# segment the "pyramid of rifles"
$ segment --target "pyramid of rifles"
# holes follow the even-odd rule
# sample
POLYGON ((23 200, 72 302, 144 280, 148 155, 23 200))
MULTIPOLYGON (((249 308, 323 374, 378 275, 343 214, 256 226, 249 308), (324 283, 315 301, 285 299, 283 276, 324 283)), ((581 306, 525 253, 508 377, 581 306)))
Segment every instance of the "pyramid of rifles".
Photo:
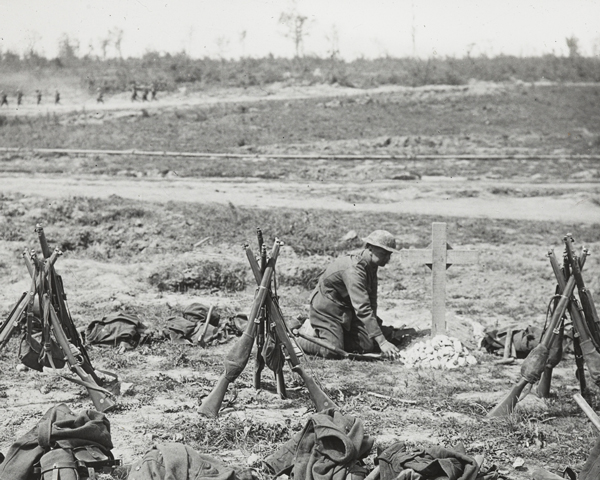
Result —
MULTIPOLYGON (((35 229, 41 246, 42 258, 33 250, 24 252, 23 257, 31 278, 31 286, 15 304, 5 322, 0 325, 0 349, 6 345, 14 329, 21 323, 25 323, 26 353, 21 352, 21 361, 29 367, 42 371, 45 366, 59 370, 67 364, 76 377, 59 373, 64 379, 85 386, 97 411, 106 412, 115 406, 114 394, 119 392, 118 376, 113 373, 94 369, 68 309, 61 276, 57 274, 54 266, 61 253, 58 248, 50 251, 42 226, 38 224, 35 229), (113 378, 107 382, 107 375, 113 378)), ((262 371, 265 365, 274 371, 278 393, 284 399, 286 394, 282 370, 283 362, 288 361, 292 371, 301 377, 318 411, 337 407, 301 365, 297 353, 299 349, 284 320, 276 295, 273 291, 275 265, 283 242, 276 239, 269 253, 264 243, 261 230, 257 228, 260 256, 256 258, 249 245, 243 245, 258 287, 252 305, 247 326, 241 337, 226 356, 224 363, 225 371, 209 395, 203 399, 199 412, 210 417, 217 416, 230 383, 234 382, 246 367, 255 343, 257 347, 256 362, 254 368, 254 386, 260 388, 262 371)))
POLYGON ((253 275, 258 286, 245 330, 240 338, 228 353, 224 361, 225 371, 219 379, 210 394, 203 399, 199 412, 208 417, 217 417, 229 384, 235 381, 247 366, 254 344, 257 346, 256 361, 254 368, 254 387, 259 389, 261 384, 261 373, 265 364, 274 372, 278 392, 283 399, 286 395, 282 372, 282 364, 287 361, 292 371, 301 377, 317 410, 321 411, 337 407, 316 382, 304 369, 298 357, 299 348, 287 326, 280 308, 277 295, 274 291, 275 281, 274 272, 280 249, 283 243, 276 238, 269 253, 263 239, 262 231, 258 227, 257 234, 260 255, 257 259, 249 245, 243 245, 253 275), (267 348, 270 344, 272 349, 267 348))
POLYGON ((107 412, 115 406, 114 393, 118 391, 119 385, 117 376, 109 372, 98 373, 92 366, 90 359, 70 314, 61 276, 57 274, 54 266, 58 258, 62 253, 57 247, 51 252, 42 227, 39 223, 35 228, 41 247, 42 257, 40 258, 35 250, 25 251, 23 257, 31 279, 30 288, 21 297, 11 310, 5 322, 0 325, 0 349, 5 347, 14 329, 25 322, 24 348, 20 352, 21 361, 30 368, 42 371, 44 366, 53 368, 64 378, 85 387, 96 409, 101 412, 107 412), (60 371, 66 364, 77 377, 64 374, 60 371), (109 382, 107 375, 112 377, 109 382))
MULTIPOLYGON (((583 247, 579 255, 575 252, 573 236, 569 233, 563 239, 565 247, 561 265, 552 249, 548 251, 548 256, 556 281, 555 293, 550 300, 548 307, 547 324, 539 344, 532 349, 521 365, 520 379, 507 395, 487 414, 492 418, 510 414, 516 405, 525 395, 524 388, 538 382, 537 392, 539 397, 548 398, 553 368, 562 360, 565 325, 570 317, 576 366, 576 377, 579 382, 581 397, 589 399, 590 393, 587 386, 584 368, 584 363, 595 386, 600 387, 600 323, 591 292, 586 287, 582 273, 589 251, 583 247)), ((511 341, 507 337, 505 347, 511 341)))

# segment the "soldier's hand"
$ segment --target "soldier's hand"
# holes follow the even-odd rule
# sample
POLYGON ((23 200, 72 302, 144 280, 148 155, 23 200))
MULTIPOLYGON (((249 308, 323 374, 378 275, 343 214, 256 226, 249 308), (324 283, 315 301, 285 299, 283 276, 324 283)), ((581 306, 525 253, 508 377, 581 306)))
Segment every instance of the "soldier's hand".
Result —
POLYGON ((400 357, 400 352, 397 347, 390 342, 386 340, 380 344, 380 348, 383 357, 389 359, 394 360, 400 357))

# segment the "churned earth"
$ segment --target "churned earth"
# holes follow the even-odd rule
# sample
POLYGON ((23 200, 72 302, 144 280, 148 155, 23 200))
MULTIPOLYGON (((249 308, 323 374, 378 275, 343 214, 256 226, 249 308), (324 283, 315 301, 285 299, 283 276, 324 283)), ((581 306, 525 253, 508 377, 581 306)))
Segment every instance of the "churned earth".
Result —
MULTIPOLYGON (((570 352, 554 371, 551 399, 540 400, 533 389, 510 417, 494 419, 485 416, 519 378, 521 360, 503 367, 477 346, 483 329, 542 326, 556 284, 546 255, 549 247, 562 254, 564 234, 573 233, 578 249, 585 245, 591 251, 583 275, 592 291, 600 288, 600 165, 595 159, 600 113, 590 102, 599 86, 474 85, 463 87, 363 90, 334 87, 271 87, 271 93, 233 91, 165 94, 156 104, 131 104, 123 94, 98 107, 80 93, 63 94, 66 105, 45 108, 58 119, 50 121, 32 109, 5 113, 22 119, 1 127, 4 146, 23 148, 0 158, 0 302, 3 319, 29 283, 20 255, 24 249, 38 248, 34 225, 43 223, 51 247, 58 246, 65 252, 57 262, 75 323, 81 328, 115 310, 136 313, 155 335, 153 343, 120 353, 112 347, 88 347, 95 367, 118 373, 123 383, 116 410, 108 413, 116 456, 129 465, 157 442, 180 441, 233 465, 256 465, 258 476, 270 478, 259 462, 305 425, 314 408, 308 394, 286 366, 287 400, 277 396, 271 373, 263 372, 264 388, 257 391, 252 386, 253 359, 230 389, 218 419, 201 417, 197 408, 224 370, 222 361, 237 339, 206 347, 177 345, 159 338, 167 320, 194 301, 217 307, 223 318, 250 311, 255 288, 241 245, 256 245, 255 228, 261 227, 269 243, 278 237, 286 244, 278 261, 278 296, 287 321, 306 315, 308 297, 319 273, 333 256, 360 247, 360 239, 377 227, 393 231, 403 248, 426 248, 431 241, 431 222, 446 222, 450 246, 479 251, 477 264, 449 267, 446 294, 448 335, 459 339, 477 357, 477 365, 451 370, 409 369, 400 362, 337 361, 303 357, 306 368, 344 413, 361 419, 380 448, 402 439, 412 446, 463 444, 468 454, 485 456, 484 468, 496 467, 507 479, 529 479, 534 468, 543 467, 560 474, 565 467, 581 468, 597 434, 572 398, 578 387, 570 352), (207 137, 208 152, 253 153, 255 157, 186 159, 103 154, 81 155, 34 153, 29 147, 124 149, 129 127, 154 134, 152 147, 178 151, 206 151, 199 141, 186 137, 187 128, 207 137), (324 130, 323 139, 302 123, 302 138, 269 138, 278 126, 263 123, 296 107, 324 130), (396 154, 414 158, 353 160, 264 158, 261 154, 324 154, 396 154), (582 116, 555 113, 574 99, 591 110, 582 116), (531 154, 531 159, 495 159, 496 155, 531 154), (543 118, 535 115, 539 102, 553 109, 543 118), (427 123, 441 125, 445 119, 453 128, 436 131, 427 123), (470 154, 491 156, 487 159, 452 158, 470 154), (436 160, 413 157, 422 154, 445 156, 436 160), (198 113, 215 114, 199 122, 198 113), (341 118, 355 123, 339 128, 341 118), (406 117, 394 117, 400 107, 406 117), (534 94, 544 102, 529 101, 534 94)), ((54 375, 19 369, 17 335, 0 353, 0 452, 5 453, 15 439, 34 426, 48 408, 62 401, 75 411, 93 407, 84 390, 54 375)), ((389 324, 417 328, 425 337, 431 324, 431 273, 427 266, 403 262, 395 256, 380 273, 380 316, 389 324)), ((597 388, 592 385, 593 407, 598 405, 597 388)), ((122 470, 109 478, 126 478, 122 470)), ((372 468, 375 450, 366 461, 372 468)))

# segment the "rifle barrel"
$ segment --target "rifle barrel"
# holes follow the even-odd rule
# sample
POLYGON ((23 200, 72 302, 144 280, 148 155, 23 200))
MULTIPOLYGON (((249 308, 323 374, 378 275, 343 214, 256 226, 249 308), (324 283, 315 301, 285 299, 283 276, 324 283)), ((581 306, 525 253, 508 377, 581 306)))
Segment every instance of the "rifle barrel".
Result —
POLYGON ((35 228, 36 233, 38 234, 39 240, 43 255, 44 258, 48 258, 51 254, 50 249, 48 245, 44 230, 42 225, 38 223, 35 228))
MULTIPOLYGON (((600 323, 591 294, 585 285, 582 274, 582 269, 574 252, 572 244, 574 243, 573 237, 568 233, 564 238, 566 252, 571 268, 573 277, 575 277, 581 305, 585 322, 596 346, 600 346, 600 323)), ((587 249, 584 249, 582 255, 588 255, 587 249)))
POLYGON ((332 408, 338 409, 337 405, 325 393, 316 383, 314 379, 304 371, 295 352, 294 348, 288 335, 285 328, 285 322, 278 305, 273 298, 270 291, 267 300, 267 307, 270 318, 274 321, 276 334, 284 346, 288 356, 288 360, 293 370, 301 376, 318 411, 321 411, 332 408))
POLYGON ((0 350, 5 346, 8 341, 17 321, 21 316, 23 312, 27 306, 29 302, 29 296, 32 292, 23 292, 22 296, 12 309, 7 318, 0 326, 0 350))

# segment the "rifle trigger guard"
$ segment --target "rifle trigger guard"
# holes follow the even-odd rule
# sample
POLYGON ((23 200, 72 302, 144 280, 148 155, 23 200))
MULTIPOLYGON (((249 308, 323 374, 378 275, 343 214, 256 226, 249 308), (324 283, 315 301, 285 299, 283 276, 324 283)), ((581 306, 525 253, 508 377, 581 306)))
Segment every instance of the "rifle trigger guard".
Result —
POLYGON ((77 366, 82 367, 84 363, 83 357, 80 355, 74 355, 74 357, 77 361, 77 364, 73 366, 73 367, 77 366))

